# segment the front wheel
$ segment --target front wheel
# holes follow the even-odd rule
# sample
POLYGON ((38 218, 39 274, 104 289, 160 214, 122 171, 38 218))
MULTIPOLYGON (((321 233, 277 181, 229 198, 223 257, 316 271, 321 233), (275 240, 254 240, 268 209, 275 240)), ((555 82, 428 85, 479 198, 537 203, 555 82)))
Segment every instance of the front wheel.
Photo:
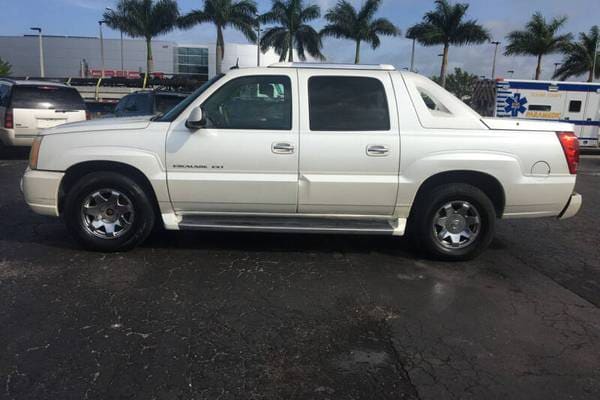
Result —
POLYGON ((130 178, 113 172, 99 172, 89 174, 81 178, 69 191, 67 195, 63 214, 67 227, 75 238, 87 249, 106 252, 111 252, 127 250, 141 243, 151 232, 154 225, 155 217, 151 201, 145 191, 137 182, 130 178))
POLYGON ((494 236, 496 213, 492 203, 485 193, 473 186, 466 184, 447 184, 432 189, 423 195, 420 199, 425 204, 415 204, 416 210, 410 221, 415 239, 419 248, 435 258, 452 261, 467 260, 475 257, 488 247, 494 236))

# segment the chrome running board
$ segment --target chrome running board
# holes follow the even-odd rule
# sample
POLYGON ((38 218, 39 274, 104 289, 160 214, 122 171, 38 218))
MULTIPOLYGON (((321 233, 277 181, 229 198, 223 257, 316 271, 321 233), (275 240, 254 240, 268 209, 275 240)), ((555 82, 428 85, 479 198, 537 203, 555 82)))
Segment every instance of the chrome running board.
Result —
POLYGON ((184 230, 244 231, 249 232, 274 232, 297 233, 321 233, 354 234, 399 235, 403 235, 404 225, 402 222, 402 232, 399 232, 397 224, 399 220, 371 220, 351 218, 324 218, 302 217, 239 216, 209 215, 184 215, 179 223, 179 229, 184 230))

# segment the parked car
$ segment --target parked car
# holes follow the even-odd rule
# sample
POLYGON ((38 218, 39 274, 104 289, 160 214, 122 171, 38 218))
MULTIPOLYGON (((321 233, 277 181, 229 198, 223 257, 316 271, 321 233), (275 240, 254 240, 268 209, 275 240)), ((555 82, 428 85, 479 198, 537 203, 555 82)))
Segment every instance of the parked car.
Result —
POLYGON ((151 118, 108 119, 50 129, 35 141, 22 185, 27 204, 37 213, 63 217, 71 233, 87 248, 104 251, 122 251, 143 242, 156 223, 172 229, 375 234, 401 236, 408 232, 420 247, 436 258, 459 260, 474 257, 491 243, 497 218, 570 217, 578 212, 582 199, 574 190, 579 151, 573 125, 567 123, 484 118, 428 78, 386 66, 279 64, 266 68, 237 69, 214 78, 163 116, 151 118))
POLYGON ((126 117, 137 116, 154 115, 166 113, 189 95, 185 93, 154 91, 140 91, 128 95, 122 98, 115 107, 114 116, 119 117, 126 117))
POLYGON ((117 103, 116 101, 87 101, 85 103, 91 119, 102 118, 113 114, 117 103))
POLYGON ((51 128, 65 123, 83 121, 88 118, 84 101, 76 89, 63 84, 41 81, 15 80, 3 78, 0 81, 0 141, 6 146, 30 146, 33 140, 41 130, 51 128))

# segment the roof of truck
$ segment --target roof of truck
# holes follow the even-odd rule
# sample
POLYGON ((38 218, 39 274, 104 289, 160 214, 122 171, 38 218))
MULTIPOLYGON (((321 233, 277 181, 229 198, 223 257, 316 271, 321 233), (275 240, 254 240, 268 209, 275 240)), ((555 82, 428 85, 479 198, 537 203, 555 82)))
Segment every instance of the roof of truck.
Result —
POLYGON ((69 86, 63 83, 53 82, 54 81, 36 80, 15 79, 7 78, 0 78, 0 81, 3 81, 11 83, 17 85, 37 85, 50 86, 65 87, 69 87, 69 86))
POLYGON ((269 65, 269 68, 289 68, 312 69, 327 69, 350 70, 374 70, 395 71, 396 69, 393 65, 385 64, 352 64, 330 63, 324 63, 288 62, 283 62, 269 65))

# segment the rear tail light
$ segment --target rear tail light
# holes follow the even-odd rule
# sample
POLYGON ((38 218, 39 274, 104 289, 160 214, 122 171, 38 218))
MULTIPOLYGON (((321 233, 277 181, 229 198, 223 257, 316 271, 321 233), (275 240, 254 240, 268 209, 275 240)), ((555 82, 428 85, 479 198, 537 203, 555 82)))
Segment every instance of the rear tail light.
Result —
POLYGON ((561 144, 565 155, 569 170, 571 174, 576 174, 579 162, 580 156, 580 152, 578 139, 576 135, 572 132, 557 132, 558 138, 561 144))
POLYGON ((91 120, 91 115, 89 111, 85 111, 86 120, 91 120))
POLYGON ((14 118, 12 109, 7 109, 5 114, 4 123, 4 127, 7 129, 13 129, 14 127, 14 118))

